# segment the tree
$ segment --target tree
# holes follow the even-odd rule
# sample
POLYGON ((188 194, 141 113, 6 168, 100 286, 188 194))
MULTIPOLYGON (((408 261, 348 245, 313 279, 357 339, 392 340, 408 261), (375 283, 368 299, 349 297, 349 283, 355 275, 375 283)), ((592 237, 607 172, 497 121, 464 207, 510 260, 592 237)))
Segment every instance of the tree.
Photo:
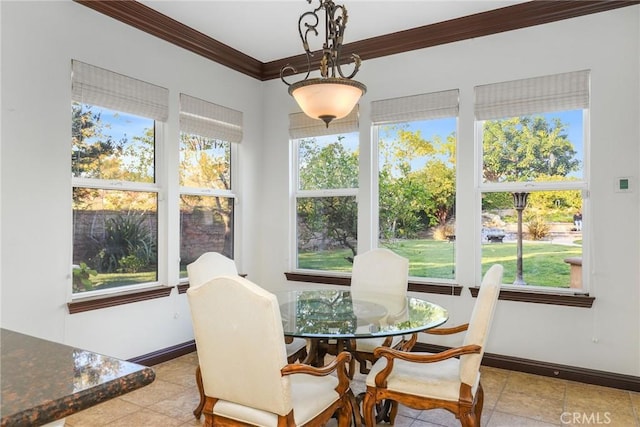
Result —
POLYGON ((405 125, 393 125, 381 129, 379 143, 380 163, 379 182, 380 234, 382 238, 406 237, 410 238, 423 228, 436 225, 444 225, 453 212, 455 201, 455 157, 456 138, 452 132, 444 141, 437 135, 431 140, 424 139, 419 131, 408 131, 405 125))
MULTIPOLYGON (((229 142, 193 134, 181 133, 180 184, 185 187, 202 188, 212 188, 224 190, 231 190, 230 168, 231 152, 229 142)), ((190 211, 201 209, 210 211, 214 220, 223 228, 224 239, 221 253, 232 258, 233 252, 233 217, 232 200, 226 197, 194 196, 181 196, 181 202, 190 207, 190 211)), ((201 231, 205 233, 212 233, 212 225, 207 225, 207 229, 201 231)), ((197 226, 197 223, 189 225, 197 226)))
POLYGON ((428 161, 424 167, 413 175, 425 190, 423 193, 426 197, 421 202, 421 208, 429 219, 429 225, 438 225, 443 226, 454 212, 456 188, 455 187, 455 168, 451 167, 438 159, 433 159, 428 161))
POLYGON ((93 113, 93 106, 76 103, 72 103, 72 169, 75 176, 85 178, 108 179, 120 179, 117 172, 121 165, 120 159, 123 148, 127 143, 126 137, 118 141, 114 141, 112 137, 106 133, 109 126, 102 121, 101 112, 93 113))
POLYGON ((493 120, 484 122, 483 155, 483 178, 490 182, 502 182, 533 181, 539 176, 544 175, 565 177, 571 173, 580 170, 580 161, 575 158, 576 152, 565 131, 565 125, 559 119, 555 119, 549 124, 543 116, 526 116, 499 120, 493 120))
POLYGON ((227 190, 231 190, 230 175, 230 145, 228 142, 192 134, 181 133, 180 183, 182 186, 198 188, 214 188, 227 190))
POLYGON ((337 136, 337 141, 324 145, 318 144, 315 138, 300 140, 299 145, 299 162, 300 166, 299 177, 299 190, 358 188, 358 153, 348 151, 343 144, 344 136, 337 136))

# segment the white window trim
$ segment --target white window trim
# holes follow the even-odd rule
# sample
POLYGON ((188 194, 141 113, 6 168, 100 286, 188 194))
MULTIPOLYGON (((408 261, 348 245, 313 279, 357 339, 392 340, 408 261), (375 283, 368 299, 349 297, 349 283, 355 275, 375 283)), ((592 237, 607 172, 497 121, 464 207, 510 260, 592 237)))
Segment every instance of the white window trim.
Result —
POLYGON ((308 190, 298 190, 295 195, 296 198, 319 198, 339 196, 358 196, 358 188, 340 188, 338 189, 330 189, 308 190))
POLYGON ((222 197, 234 199, 237 198, 233 190, 214 189, 204 188, 184 187, 180 187, 180 195, 189 195, 218 197, 222 197))
POLYGON ((120 180, 108 180, 84 178, 72 178, 73 187, 77 187, 99 189, 111 190, 132 191, 151 192, 160 193, 160 187, 154 183, 135 182, 120 180))

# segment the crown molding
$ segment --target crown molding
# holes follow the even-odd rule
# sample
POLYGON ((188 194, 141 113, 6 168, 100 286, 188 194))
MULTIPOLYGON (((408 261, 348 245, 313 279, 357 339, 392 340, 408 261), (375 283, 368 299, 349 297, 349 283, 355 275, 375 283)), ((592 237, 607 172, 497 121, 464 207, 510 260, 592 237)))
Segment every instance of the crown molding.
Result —
MULTIPOLYGON (((528 27, 639 4, 640 0, 535 0, 420 27, 349 43, 343 46, 344 57, 349 58, 351 53, 358 53, 363 60, 371 59, 444 44, 528 27)), ((303 54, 264 63, 201 33, 134 0, 73 0, 76 2, 213 61, 254 78, 264 81, 279 78, 281 68, 288 64, 300 70, 306 70, 307 60, 303 54)), ((312 69, 317 64, 312 63, 312 69)))
POLYGON ((200 32, 177 21, 141 3, 131 0, 73 0, 76 2, 138 29, 211 60, 257 79, 262 79, 262 62, 255 59, 233 48, 207 36, 200 32))

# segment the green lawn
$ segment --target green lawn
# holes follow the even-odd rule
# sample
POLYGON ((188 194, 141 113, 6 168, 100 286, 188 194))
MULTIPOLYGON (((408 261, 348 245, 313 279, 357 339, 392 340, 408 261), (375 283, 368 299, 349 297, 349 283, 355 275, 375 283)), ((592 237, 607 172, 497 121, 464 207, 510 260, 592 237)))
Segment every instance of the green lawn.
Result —
MULTIPOLYGON (((523 253, 524 279, 530 285, 557 287, 569 287, 569 265, 562 260, 568 257, 580 257, 582 253, 581 241, 576 241, 576 245, 563 245, 544 242, 532 242, 526 241, 524 245, 523 253)), ((398 241, 385 246, 410 260, 410 276, 450 279, 455 277, 454 253, 455 243, 422 239, 398 241)), ((352 265, 347 258, 353 256, 350 250, 332 250, 328 251, 299 253, 299 267, 303 269, 343 272, 350 272, 352 265)), ((503 284, 511 283, 515 280, 516 264, 516 242, 488 243, 482 246, 482 269, 483 275, 491 264, 499 263, 504 266, 503 284)), ((93 282, 99 284, 93 289, 103 289, 119 286, 156 281, 155 272, 141 272, 139 273, 129 273, 99 274, 91 278, 93 282)))
POLYGON ((157 280, 156 271, 151 272, 123 273, 101 273, 91 277, 92 282, 96 284, 93 290, 110 288, 128 285, 153 282, 157 280))
MULTIPOLYGON (((564 245, 541 242, 525 242, 523 249, 523 278, 528 285, 559 287, 569 287, 570 279, 570 265, 564 262, 565 257, 582 257, 582 247, 574 245, 564 245)), ((485 273, 492 264, 499 263, 504 266, 503 284, 514 283, 516 272, 516 243, 492 243, 483 245, 482 260, 482 272, 485 273)))
MULTIPOLYGON (((524 280, 532 285, 555 287, 569 287, 570 266, 562 260, 568 257, 580 257, 582 253, 582 246, 556 244, 545 242, 524 242, 523 257, 524 280)), ((454 244, 449 242, 425 240, 408 240, 386 245, 395 252, 410 260, 410 276, 450 279, 454 279, 454 244)), ((515 280, 516 264, 516 242, 488 243, 482 246, 482 269, 484 274, 491 264, 499 263, 504 266, 503 284, 511 283, 515 280)), ((347 250, 299 253, 299 268, 317 270, 323 270, 347 272, 351 271, 351 263, 345 258, 353 255, 347 250)))

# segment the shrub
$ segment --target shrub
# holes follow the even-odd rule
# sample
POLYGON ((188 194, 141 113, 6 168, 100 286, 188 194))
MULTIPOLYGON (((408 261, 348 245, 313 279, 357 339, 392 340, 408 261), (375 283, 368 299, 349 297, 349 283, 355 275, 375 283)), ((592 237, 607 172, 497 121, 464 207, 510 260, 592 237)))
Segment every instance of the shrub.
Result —
POLYGON ((97 271, 89 268, 86 263, 82 262, 78 266, 74 266, 72 273, 73 279, 73 291, 78 292, 85 291, 93 289, 93 283, 91 280, 91 276, 97 275, 97 271))
POLYGON ((446 225, 441 225, 434 228, 433 235, 434 240, 438 240, 443 241, 448 240, 448 236, 455 236, 455 226, 452 224, 444 224, 446 225))
POLYGON ((540 216, 537 215, 530 218, 527 224, 528 230, 529 235, 532 240, 541 240, 548 236, 550 229, 550 225, 540 216))
POLYGON ((122 258, 119 261, 120 270, 124 273, 136 273, 143 269, 147 265, 146 261, 140 258, 135 255, 129 255, 122 258))
POLYGON ((105 219, 105 232, 104 239, 97 244, 102 247, 94 261, 99 271, 110 273, 134 268, 138 270, 145 266, 154 262, 156 251, 152 235, 145 223, 143 214, 127 214, 105 219), (124 265, 120 264, 124 259, 124 265))

